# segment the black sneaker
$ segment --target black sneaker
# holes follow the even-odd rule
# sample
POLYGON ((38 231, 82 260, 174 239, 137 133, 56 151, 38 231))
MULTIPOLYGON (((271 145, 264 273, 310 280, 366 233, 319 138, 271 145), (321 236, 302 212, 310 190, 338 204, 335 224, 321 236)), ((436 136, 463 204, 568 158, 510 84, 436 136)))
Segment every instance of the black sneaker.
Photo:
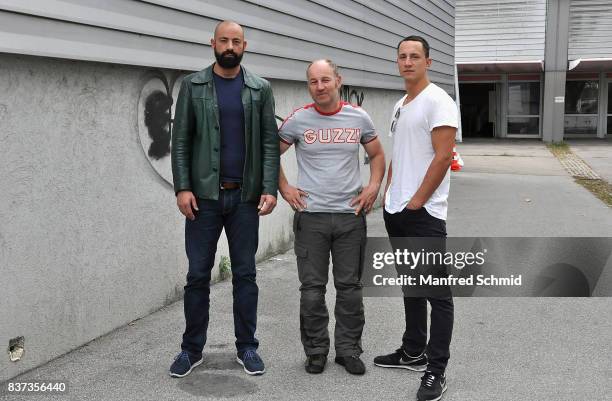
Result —
POLYGON ((322 354, 318 354, 314 355, 308 355, 305 365, 305 370, 309 373, 314 374, 318 374, 323 372, 327 361, 327 356, 322 354))
POLYGON ((410 356, 401 348, 394 353, 386 355, 378 356, 374 358, 374 363, 376 366, 388 368, 399 368, 417 371, 425 371, 428 362, 427 357, 424 352, 419 355, 414 357, 410 356))
POLYGON ((355 355, 355 356, 335 356, 335 362, 345 367, 346 371, 351 374, 358 375, 363 375, 365 372, 365 366, 359 357, 360 356, 355 355))
POLYGON ((187 376, 192 370, 203 362, 202 356, 198 361, 191 362, 189 355, 186 351, 182 351, 181 353, 176 356, 174 361, 170 368, 169 373, 171 377, 181 378, 187 376))
POLYGON ((447 389, 446 378, 444 374, 437 374, 427 371, 421 379, 421 384, 419 389, 417 393, 417 401, 437 401, 441 399, 443 394, 447 389))

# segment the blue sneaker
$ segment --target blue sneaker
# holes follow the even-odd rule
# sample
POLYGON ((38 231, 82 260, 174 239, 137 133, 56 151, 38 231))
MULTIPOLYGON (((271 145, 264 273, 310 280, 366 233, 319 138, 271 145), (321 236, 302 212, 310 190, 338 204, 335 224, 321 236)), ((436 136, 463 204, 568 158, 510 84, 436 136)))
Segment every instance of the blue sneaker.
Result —
POLYGON ((186 351, 182 351, 181 353, 176 356, 174 361, 170 368, 169 373, 171 377, 181 378, 186 376, 191 373, 192 370, 203 362, 203 356, 198 361, 191 363, 189 355, 186 351))
POLYGON ((245 372, 250 375, 260 375, 265 372, 265 368, 263 360, 260 357, 255 350, 247 350, 243 352, 238 352, 237 357, 237 362, 244 367, 245 372))

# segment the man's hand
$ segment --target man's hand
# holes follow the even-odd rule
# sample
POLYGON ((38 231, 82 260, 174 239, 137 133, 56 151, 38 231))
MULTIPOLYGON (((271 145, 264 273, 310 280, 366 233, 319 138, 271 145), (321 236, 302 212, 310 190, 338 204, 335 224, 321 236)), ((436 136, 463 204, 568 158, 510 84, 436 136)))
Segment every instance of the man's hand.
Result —
MULTIPOLYGON (((356 198, 351 201, 350 206, 356 205, 355 214, 358 215, 363 210, 368 214, 371 210, 378 194, 382 180, 385 174, 385 158, 383 148, 380 141, 377 137, 372 140, 362 145, 370 160, 370 178, 369 183, 356 198)), ((390 178, 388 178, 387 185, 388 186, 390 178)), ((391 164, 389 168, 391 169, 391 164)))
POLYGON ((263 216, 271 213, 275 207, 277 203, 276 197, 272 195, 266 194, 262 195, 261 194, 260 201, 258 207, 259 211, 258 214, 259 216, 263 216))
POLYGON ((308 197, 308 193, 300 189, 287 184, 282 187, 279 190, 282 196, 285 200, 294 210, 303 211, 307 206, 302 197, 308 197))
POLYGON ((380 187, 379 185, 371 185, 366 186, 359 195, 351 200, 350 205, 352 207, 356 206, 355 209, 355 215, 359 215, 359 214, 363 209, 366 214, 370 212, 372 208, 378 194, 380 187))
POLYGON ((434 151, 434 157, 427 170, 420 186, 409 202, 406 208, 410 210, 417 210, 422 208, 442 182, 450 167, 452 160, 452 153, 455 141, 456 128, 448 126, 441 126, 433 129, 431 135, 431 140, 434 151))
POLYGON ((424 205, 425 204, 417 200, 413 197, 409 202, 406 207, 407 209, 412 210, 417 210, 421 209, 424 205))
POLYGON ((177 204, 180 211, 184 216, 191 220, 195 220, 194 210, 199 211, 197 204, 196 199, 194 195, 191 191, 180 191, 177 195, 177 204))

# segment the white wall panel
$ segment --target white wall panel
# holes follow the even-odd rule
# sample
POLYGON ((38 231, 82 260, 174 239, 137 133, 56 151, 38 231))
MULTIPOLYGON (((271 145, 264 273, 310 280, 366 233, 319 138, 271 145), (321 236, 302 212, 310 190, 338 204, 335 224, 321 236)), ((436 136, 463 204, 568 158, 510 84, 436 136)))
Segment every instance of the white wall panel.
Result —
POLYGON ((568 60, 591 58, 612 58, 612 2, 601 0, 572 0, 570 4, 570 25, 568 55, 568 60))
POLYGON ((546 0, 507 0, 503 1, 479 0, 456 0, 456 22, 455 47, 457 63, 479 61, 519 61, 544 60, 546 8, 546 0))

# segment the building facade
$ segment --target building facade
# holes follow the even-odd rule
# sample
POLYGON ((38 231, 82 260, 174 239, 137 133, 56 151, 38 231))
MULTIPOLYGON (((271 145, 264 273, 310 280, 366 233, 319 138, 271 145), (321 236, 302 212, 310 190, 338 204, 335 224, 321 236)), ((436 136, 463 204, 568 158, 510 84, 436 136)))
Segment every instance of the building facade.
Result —
POLYGON ((458 75, 463 137, 540 138, 547 142, 559 142, 566 138, 606 138, 612 131, 612 2, 593 0, 516 0, 500 1, 456 0, 456 60, 458 75))
MULTIPOLYGON (((361 105, 372 117, 387 151, 390 111, 404 89, 396 67, 396 46, 400 39, 413 33, 427 37, 432 46, 432 79, 452 94, 454 90, 454 2, 445 0, 386 1, 332 0, 171 0, 52 0, 44 1, 0 0, 0 141, 3 151, 0 180, 0 270, 5 279, 0 304, 0 345, 26 349, 20 360, 0 359, 0 382, 41 364, 182 297, 186 271, 182 222, 171 185, 169 149, 174 101, 183 76, 211 64, 214 59, 210 43, 216 23, 227 18, 243 24, 248 45, 243 64, 272 82, 279 120, 294 109, 311 102, 305 82, 305 68, 312 59, 329 58, 336 61, 344 78, 343 99, 361 105)), ((261 219, 259 259, 287 249, 292 241, 292 210, 281 200, 273 214, 261 219)), ((293 151, 282 157, 290 180, 297 176, 293 151)), ((221 266, 229 253, 222 235, 215 264, 221 266)), ((362 174, 368 176, 367 161, 362 153, 362 174)), ((177 343, 182 329, 176 327, 177 343)))

